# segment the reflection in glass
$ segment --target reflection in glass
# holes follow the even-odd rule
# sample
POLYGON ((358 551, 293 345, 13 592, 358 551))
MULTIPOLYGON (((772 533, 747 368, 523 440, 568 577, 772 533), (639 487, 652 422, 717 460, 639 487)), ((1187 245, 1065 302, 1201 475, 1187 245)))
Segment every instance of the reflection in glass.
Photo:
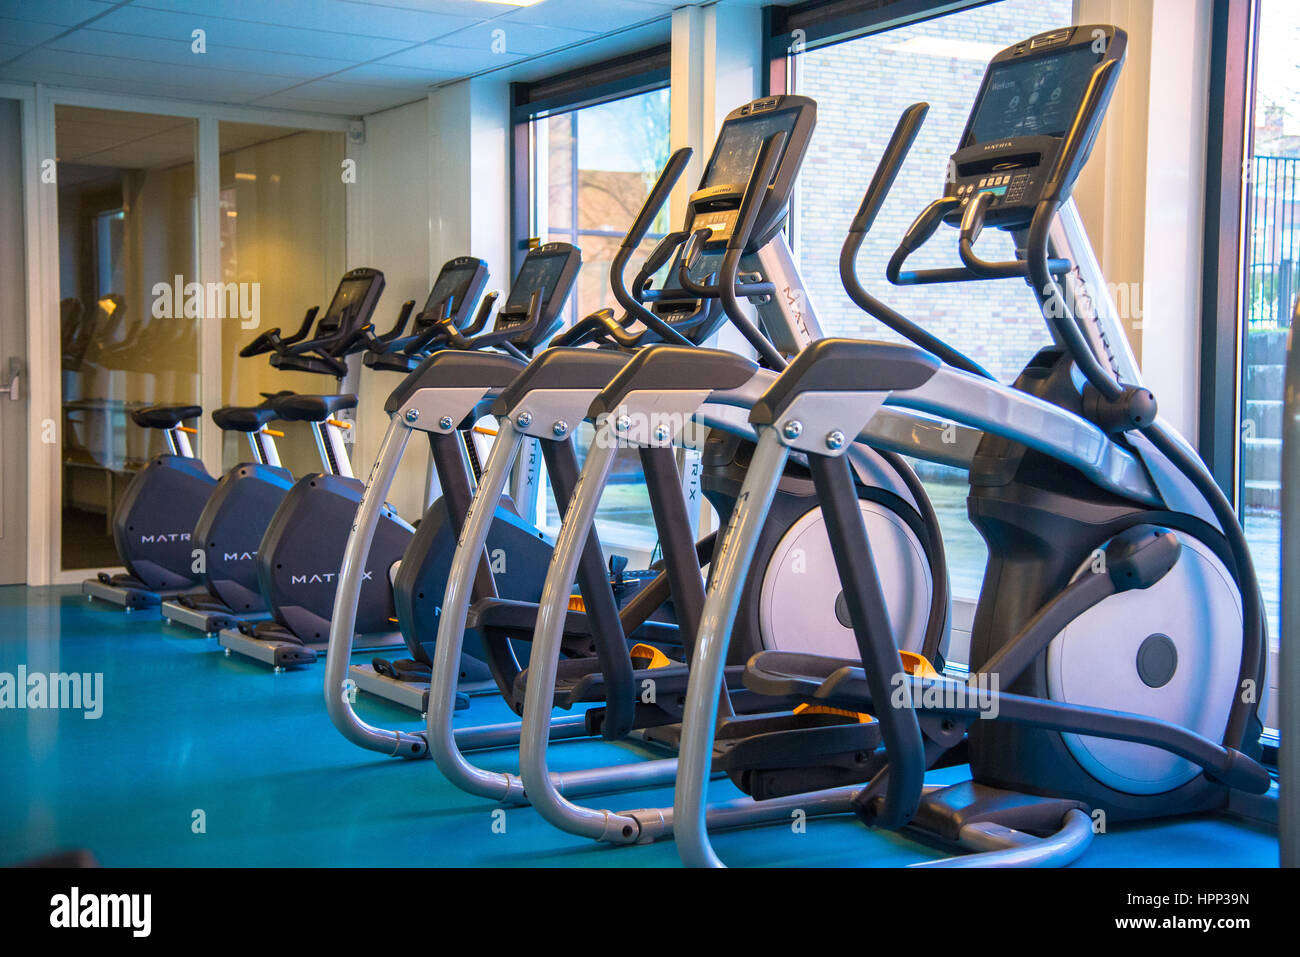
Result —
POLYGON ((197 319, 185 306, 185 284, 195 281, 195 233, 194 120, 65 106, 55 110, 56 125, 63 419, 62 428, 62 567, 81 568, 118 564, 110 528, 112 513, 132 474, 163 447, 161 437, 128 421, 129 410, 151 404, 192 404, 198 400, 197 319))
MULTIPOLYGON (((345 155, 344 134, 222 121, 219 128, 221 269, 223 282, 256 291, 257 316, 222 320, 222 400, 228 404, 256 404, 264 393, 286 390, 307 393, 336 392, 338 382, 330 376, 274 369, 265 356, 237 359, 238 350, 262 332, 277 326, 287 333, 296 330, 310 306, 325 308, 345 268, 345 190, 339 170, 345 155)), ((320 468, 319 458, 309 430, 288 425, 278 445, 283 464, 297 476, 320 468)), ((247 457, 247 447, 241 436, 227 435, 223 446, 223 466, 228 468, 247 457)))

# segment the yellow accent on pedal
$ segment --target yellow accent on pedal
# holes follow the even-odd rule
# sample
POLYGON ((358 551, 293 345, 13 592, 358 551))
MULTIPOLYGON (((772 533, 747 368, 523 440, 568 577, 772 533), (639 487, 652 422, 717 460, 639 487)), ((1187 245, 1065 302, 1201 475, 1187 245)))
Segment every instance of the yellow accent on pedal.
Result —
POLYGON ((644 643, 638 643, 629 650, 629 655, 640 670, 661 668, 669 666, 674 663, 659 649, 644 643), (639 662, 647 662, 640 665, 639 662))
POLYGON ((575 594, 570 596, 567 610, 576 612, 585 613, 585 602, 583 598, 580 594, 575 594))
POLYGON ((178 425, 177 430, 185 433, 192 434, 197 434, 198 432, 197 428, 187 427, 182 425, 178 425))
POLYGON ((351 429, 353 427, 352 423, 330 418, 332 419, 327 419, 327 424, 331 425, 335 427, 347 430, 351 429))
POLYGON ((924 655, 907 651, 900 651, 900 657, 905 672, 911 676, 936 678, 941 677, 939 673, 932 665, 924 655))
POLYGON ((814 705, 806 703, 796 706, 793 710, 794 714, 823 714, 843 716, 856 719, 860 724, 868 724, 874 720, 871 715, 823 705, 814 705))
POLYGON ((498 430, 479 426, 474 426, 473 432, 491 437, 497 437, 499 434, 498 430))
POLYGON ((388 621, 392 623, 398 623, 398 619, 394 617, 390 617, 389 616, 388 621))
POLYGON ((275 430, 265 427, 260 430, 262 434, 265 434, 277 438, 283 438, 285 434, 283 431, 275 430))

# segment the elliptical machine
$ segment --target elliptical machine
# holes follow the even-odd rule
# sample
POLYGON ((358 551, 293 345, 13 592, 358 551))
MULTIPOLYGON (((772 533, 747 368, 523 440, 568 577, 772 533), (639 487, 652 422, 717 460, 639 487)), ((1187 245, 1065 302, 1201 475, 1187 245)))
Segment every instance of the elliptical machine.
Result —
POLYGON ((850 298, 915 345, 828 339, 806 350, 768 389, 749 417, 761 436, 745 486, 746 505, 732 516, 710 585, 688 695, 673 817, 678 848, 687 865, 720 865, 705 824, 717 695, 730 631, 768 502, 789 454, 807 455, 822 504, 836 519, 828 527, 858 649, 851 659, 766 651, 749 659, 744 680, 749 689, 861 714, 877 727, 881 742, 858 788, 838 789, 842 806, 877 828, 913 830, 971 853, 931 864, 1067 864, 1087 850, 1095 825, 1222 809, 1268 819, 1270 775, 1259 763, 1259 697, 1266 685, 1263 606, 1246 541, 1232 508, 1186 441, 1155 414, 1069 195, 1093 144, 1124 57, 1125 34, 1114 26, 1086 25, 1050 31, 1007 48, 991 61, 951 167, 957 175, 908 230, 886 272, 898 284, 1028 278, 1056 343, 1035 356, 1010 388, 990 378, 966 357, 870 296, 855 276, 855 256, 921 123, 923 103, 905 113, 857 215, 840 261, 850 298), (968 677, 942 675, 920 656, 902 654, 881 593, 878 559, 851 507, 851 479, 838 436, 877 442, 889 431, 900 449, 926 459, 936 452, 878 421, 889 410, 936 418, 985 433, 971 461, 969 511, 990 552, 976 613, 968 677), (945 223, 959 227, 960 267, 904 272, 905 260, 945 223), (924 775, 968 737, 971 782, 926 789, 924 775), (986 223, 1010 231, 1018 254, 1006 263, 983 260, 974 246, 986 223))
MULTIPOLYGON (((268 617, 266 602, 259 589, 255 557, 261 538, 295 480, 281 465, 269 424, 280 415, 274 401, 292 394, 281 391, 257 407, 227 407, 211 413, 218 427, 246 434, 255 461, 239 463, 220 480, 199 517, 192 537, 204 554, 199 579, 205 590, 181 595, 162 603, 163 618, 213 636, 223 628, 236 627, 239 621, 260 621, 268 617)), ((421 312, 413 318, 414 335, 402 337, 415 302, 405 302, 391 331, 380 335, 371 334, 367 320, 350 337, 326 348, 323 354, 336 359, 356 351, 360 341, 411 359, 404 351, 444 318, 459 327, 468 326, 488 275, 485 263, 464 256, 444 264, 421 312)), ((278 340, 278 329, 262 335, 239 352, 243 358, 279 351, 305 340, 317 310, 310 310, 298 334, 278 340)), ((327 431, 345 426, 336 420, 316 426, 319 451, 337 447, 327 431)), ((338 377, 338 366, 304 362, 298 365, 303 370, 338 377)), ((329 314, 344 307, 342 285, 324 318, 324 334, 330 334, 329 314)), ((332 471, 334 460, 322 453, 322 469, 332 471)), ((342 282, 354 282, 365 277, 353 270, 342 282)))
MULTIPOLYGON (((636 844, 671 834, 671 812, 662 807, 621 814, 575 801, 564 774, 549 771, 547 725, 552 707, 570 705, 560 654, 565 580, 571 578, 613 461, 613 449, 635 447, 646 465, 651 501, 670 569, 680 569, 670 588, 683 623, 682 649, 689 660, 704 604, 704 582, 681 542, 683 505, 676 482, 657 477, 650 463, 671 450, 690 418, 711 428, 704 458, 705 488, 721 459, 730 474, 713 476, 712 488, 725 522, 741 503, 736 475, 748 462, 755 433, 725 409, 720 396, 742 409, 775 374, 739 356, 715 350, 656 344, 640 352, 595 394, 583 413, 598 429, 561 530, 536 619, 520 750, 520 778, 531 803, 552 825, 597 840, 636 844)), ((802 329, 816 328, 780 231, 807 137, 802 121, 812 102, 799 97, 771 97, 742 107, 728 115, 699 189, 691 198, 688 223, 673 271, 684 288, 721 302, 726 316, 771 366, 782 368, 786 359, 739 308, 744 296, 796 304, 802 329), (706 255, 717 278, 701 283, 690 271, 706 255)), ((715 750, 713 768, 765 800, 726 807, 714 819, 731 826, 786 819, 794 808, 813 814, 826 810, 793 789, 780 762, 794 752, 820 759, 819 787, 857 779, 861 754, 874 748, 873 729, 848 716, 792 707, 798 702, 745 689, 737 665, 714 703, 731 730, 715 750)), ((817 573, 832 561, 823 527, 827 521, 802 462, 789 462, 776 493, 783 507, 773 512, 762 560, 746 584, 751 596, 768 606, 740 642, 746 657, 760 648, 835 648, 843 630, 837 590, 818 587, 817 573), (781 603, 805 609, 802 615, 769 613, 781 603), (784 561, 796 566, 785 580, 775 567, 784 561)), ((937 655, 946 636, 947 593, 936 521, 924 519, 925 491, 902 460, 865 445, 852 449, 856 511, 886 558, 889 601, 912 646, 937 655), (933 595, 922 585, 934 581, 941 591, 933 595), (936 556, 940 567, 927 577, 936 556)), ((636 684, 681 705, 692 674, 686 664, 671 661, 635 671, 636 684)), ((615 782, 635 782, 649 773, 646 763, 581 772, 615 782)), ((643 729, 644 740, 675 749, 681 731, 678 720, 643 729)), ((770 330, 776 325, 775 309, 760 301, 759 317, 770 330)), ((709 553, 712 568, 719 560, 720 541, 709 553)), ((521 399, 503 419, 529 405, 521 399)))
MULTIPOLYGON (((326 675, 326 699, 334 722, 349 739, 372 750, 418 758, 428 749, 449 779, 469 792, 515 803, 526 799, 518 776, 476 768, 463 755, 470 749, 514 744, 516 726, 471 729, 450 727, 456 664, 465 627, 475 627, 496 640, 533 637, 542 627, 537 608, 493 597, 480 557, 489 522, 479 505, 498 495, 525 439, 540 439, 566 522, 552 564, 542 610, 561 608, 559 626, 548 644, 534 643, 529 671, 503 669, 502 693, 542 741, 596 734, 619 740, 634 732, 671 746, 687 670, 657 648, 628 648, 625 637, 647 624, 646 613, 669 596, 688 636, 698 607, 685 583, 694 578, 702 600, 701 566, 712 552, 712 537, 695 544, 683 505, 664 544, 667 568, 620 612, 601 595, 600 546, 589 527, 594 505, 581 531, 570 532, 575 492, 589 497, 591 480, 563 467, 562 457, 574 455, 568 438, 592 401, 632 357, 627 353, 550 348, 524 369, 452 367, 454 356, 445 356, 448 373, 456 373, 455 390, 432 378, 393 396, 390 427, 349 549, 339 601, 340 613, 351 590, 347 569, 366 560, 370 513, 377 509, 411 429, 432 430, 398 414, 408 406, 439 410, 446 422, 490 404, 502 427, 465 523, 443 600, 425 737, 373 728, 359 720, 340 691, 338 674, 326 675), (593 702, 585 713, 553 720, 549 704, 532 708, 534 696, 552 696, 565 708, 593 702), (571 584, 576 573, 586 614, 569 610, 571 584), (580 640, 600 648, 596 659, 571 655, 580 640), (645 680, 656 688, 652 702, 639 701, 645 680), (573 565, 556 572, 562 548, 573 565)), ((689 159, 689 150, 674 154, 610 268, 615 296, 628 312, 621 323, 611 315, 589 317, 605 338, 629 348, 657 340, 692 345, 709 337, 721 321, 717 301, 752 295, 771 340, 755 329, 734 301, 726 307, 728 318, 740 313, 747 335, 769 362, 785 364, 773 339, 796 351, 805 337, 820 335, 779 230, 791 188, 814 122, 815 104, 803 97, 774 97, 748 104, 729 115, 692 206, 687 229, 669 235, 649 257, 629 290, 622 276, 631 255, 689 159), (790 150, 774 152, 761 182, 752 178, 755 156, 772 135, 790 150), (758 282, 737 283, 741 252, 762 272, 758 282), (665 290, 647 289, 648 277, 674 259, 665 290), (729 279, 709 279, 731 254, 733 239, 739 243, 729 279)), ((670 760, 551 776, 567 796, 664 783, 676 769, 670 760)), ((671 448, 657 448, 643 464, 656 492, 680 483, 671 448)), ((857 453, 865 476, 890 475, 890 465, 864 448, 857 453)), ((701 349, 700 358, 714 370, 735 362, 756 372, 746 360, 701 349)), ((896 473, 887 479, 901 502, 911 493, 904 479, 896 473)), ((657 645, 672 646, 690 638, 654 631, 657 645)), ((348 619, 338 615, 333 636, 345 641, 348 619)), ((925 581, 925 556, 920 574, 898 577, 909 586, 925 581)), ((584 466, 602 457, 595 443, 584 466)), ((709 424, 732 428, 724 414, 709 424)), ((915 598, 900 588, 901 607, 915 598)), ((917 635, 928 636, 928 622, 921 621, 917 635)))

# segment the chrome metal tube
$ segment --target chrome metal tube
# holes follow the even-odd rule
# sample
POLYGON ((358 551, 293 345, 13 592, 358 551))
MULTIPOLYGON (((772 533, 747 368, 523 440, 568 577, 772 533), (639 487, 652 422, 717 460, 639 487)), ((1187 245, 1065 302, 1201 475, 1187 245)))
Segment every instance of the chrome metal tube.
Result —
MULTIPOLYGON (((548 728, 554 704, 554 689, 571 592, 581 555, 591 530, 600 497, 613 465, 619 439, 614 422, 608 420, 597 429, 557 537, 541 595, 531 651, 520 744, 520 772, 529 801, 546 820, 564 830, 605 841, 636 833, 637 821, 606 811, 579 806, 568 800, 548 770, 546 750, 549 740, 548 728)), ((648 772, 639 764, 610 768, 596 772, 609 781, 640 779, 648 772)))
POLYGON ((744 585, 748 577, 754 551, 789 453, 776 430, 763 428, 741 492, 713 564, 713 578, 707 596, 693 657, 683 721, 673 813, 676 844, 682 860, 689 866, 723 866, 709 840, 707 816, 707 791, 712 759, 718 695, 722 692, 726 653, 744 585))
POLYGON ((380 513, 386 500, 410 436, 410 430, 398 416, 392 415, 361 499, 343 556, 335 597, 325 663, 324 694, 328 713, 333 724, 347 739, 360 746, 380 753, 410 757, 425 757, 427 750, 423 737, 417 734, 377 728, 363 721, 352 707, 345 686, 352 652, 357 609, 365 566, 377 528, 380 513))
POLYGON ((426 720, 426 731, 430 753, 438 767, 451 783, 469 793, 503 802, 523 803, 523 787, 517 776, 478 768, 466 759, 460 749, 452 723, 468 612, 478 566, 501 495, 525 436, 516 430, 508 417, 499 419, 498 434, 488 458, 449 568, 435 648, 426 720))

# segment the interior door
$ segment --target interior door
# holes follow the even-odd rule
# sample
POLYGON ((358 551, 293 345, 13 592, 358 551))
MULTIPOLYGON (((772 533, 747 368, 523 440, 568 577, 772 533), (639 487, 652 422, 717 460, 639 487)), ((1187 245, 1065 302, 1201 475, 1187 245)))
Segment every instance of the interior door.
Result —
POLYGON ((20 102, 0 97, 0 584, 14 584, 26 581, 27 487, 28 444, 27 413, 28 385, 26 359, 26 287, 20 102))

